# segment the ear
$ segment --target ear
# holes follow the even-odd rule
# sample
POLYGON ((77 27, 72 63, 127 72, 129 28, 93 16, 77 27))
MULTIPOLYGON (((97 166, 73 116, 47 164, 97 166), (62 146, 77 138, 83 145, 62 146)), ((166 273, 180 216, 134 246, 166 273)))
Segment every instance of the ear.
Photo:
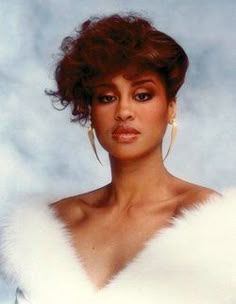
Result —
POLYGON ((170 124, 174 121, 173 120, 176 116, 176 98, 173 98, 173 100, 172 98, 170 102, 169 100, 168 109, 168 121, 170 124))

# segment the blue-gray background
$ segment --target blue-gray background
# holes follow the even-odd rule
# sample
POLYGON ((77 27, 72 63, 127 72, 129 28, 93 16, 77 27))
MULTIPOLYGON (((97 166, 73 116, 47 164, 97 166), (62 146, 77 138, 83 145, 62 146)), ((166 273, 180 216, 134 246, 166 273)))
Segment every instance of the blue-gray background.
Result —
MULTIPOLYGON (((179 130, 175 146, 166 164, 170 172, 180 177, 221 191, 227 186, 236 185, 236 146, 234 141, 236 133, 235 79, 236 57, 236 4, 235 0, 193 0, 123 0, 117 1, 93 0, 1 0, 0 7, 0 143, 0 208, 1 214, 8 205, 16 203, 20 195, 35 192, 46 192, 60 197, 88 190, 108 182, 110 177, 106 154, 99 147, 99 153, 105 166, 101 166, 96 160, 87 139, 86 129, 71 123, 69 109, 62 112, 53 109, 49 100, 44 94, 44 88, 53 88, 53 70, 59 45, 63 37, 72 33, 74 28, 91 15, 109 14, 117 12, 136 11, 152 19, 155 26, 171 35, 182 44, 189 55, 191 63, 186 82, 178 97, 178 107, 177 118, 179 130)), ((2 282, 0 286, 0 304, 13 303, 13 287, 2 282)), ((165 149, 168 142, 168 130, 165 142, 165 149)))

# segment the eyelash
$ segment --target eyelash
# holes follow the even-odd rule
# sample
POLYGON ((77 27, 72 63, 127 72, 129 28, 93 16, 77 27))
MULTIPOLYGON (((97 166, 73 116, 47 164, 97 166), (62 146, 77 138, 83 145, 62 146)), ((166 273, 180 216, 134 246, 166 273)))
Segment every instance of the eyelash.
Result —
POLYGON ((103 99, 107 98, 111 98, 112 99, 116 97, 117 96, 109 95, 101 95, 103 96, 98 96, 97 98, 99 102, 104 103, 109 103, 114 101, 115 100, 110 100, 106 101, 103 99))
POLYGON ((153 97, 151 93, 143 92, 136 94, 137 97, 138 95, 141 96, 139 95, 145 96, 148 98, 146 99, 139 99, 138 101, 144 102, 149 100, 153 97))
MULTIPOLYGON (((115 101, 116 97, 117 96, 111 95, 107 94, 109 95, 102 95, 97 97, 97 100, 102 103, 109 103, 115 101), (113 100, 106 100, 106 101, 103 99, 108 98, 113 100)), ((135 97, 138 96, 140 97, 140 95, 147 97, 147 98, 142 99, 138 99, 138 101, 136 98, 136 101, 145 102, 151 99, 152 99, 153 95, 151 93, 143 92, 142 92, 137 94, 136 93, 135 97)))

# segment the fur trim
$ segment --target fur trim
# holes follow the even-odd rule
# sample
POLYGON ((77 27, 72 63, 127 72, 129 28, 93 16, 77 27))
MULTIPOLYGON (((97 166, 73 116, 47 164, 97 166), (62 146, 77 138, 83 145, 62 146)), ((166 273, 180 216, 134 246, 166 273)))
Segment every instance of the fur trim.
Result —
POLYGON ((104 289, 97 291, 87 277, 80 260, 75 254, 71 244, 71 239, 63 224, 48 206, 48 200, 42 205, 42 198, 21 203, 4 218, 1 225, 1 253, 0 260, 2 272, 7 279, 15 282, 19 287, 25 291, 32 304, 70 303, 103 304, 129 303, 134 301, 138 304, 151 303, 170 304, 232 304, 236 302, 236 188, 224 192, 223 197, 211 196, 205 204, 197 203, 193 208, 184 210, 181 216, 172 220, 173 225, 158 232, 156 236, 147 242, 145 247, 127 267, 117 274, 104 289))
POLYGON ((51 303, 78 303, 78 298, 90 296, 93 291, 93 289, 81 267, 81 263, 72 248, 70 236, 66 230, 62 222, 57 219, 52 209, 40 199, 23 202, 16 207, 3 220, 3 227, 1 230, 1 270, 6 279, 11 281, 19 286, 23 290, 27 291, 27 295, 29 299, 34 299, 33 303, 42 304, 51 303), (68 294, 70 301, 68 301, 68 294))

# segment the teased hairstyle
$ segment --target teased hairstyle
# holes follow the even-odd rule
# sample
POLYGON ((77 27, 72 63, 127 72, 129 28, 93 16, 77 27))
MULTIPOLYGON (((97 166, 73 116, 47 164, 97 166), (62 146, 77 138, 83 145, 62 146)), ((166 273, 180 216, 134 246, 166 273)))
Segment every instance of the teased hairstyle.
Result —
POLYGON ((59 102, 65 107, 71 103, 72 109, 72 115, 81 123, 87 121, 93 93, 92 87, 94 81, 100 77, 120 72, 128 66, 134 66, 136 71, 145 70, 156 72, 164 82, 168 99, 175 97, 179 89, 183 83, 188 65, 188 58, 182 47, 171 37, 153 27, 148 20, 133 14, 122 16, 117 14, 106 17, 95 17, 91 18, 82 24, 80 28, 76 30, 74 37, 70 36, 63 39, 61 46, 62 56, 58 62, 55 72, 55 77, 57 88, 55 91, 46 91, 47 94, 53 97, 53 102, 59 102))

